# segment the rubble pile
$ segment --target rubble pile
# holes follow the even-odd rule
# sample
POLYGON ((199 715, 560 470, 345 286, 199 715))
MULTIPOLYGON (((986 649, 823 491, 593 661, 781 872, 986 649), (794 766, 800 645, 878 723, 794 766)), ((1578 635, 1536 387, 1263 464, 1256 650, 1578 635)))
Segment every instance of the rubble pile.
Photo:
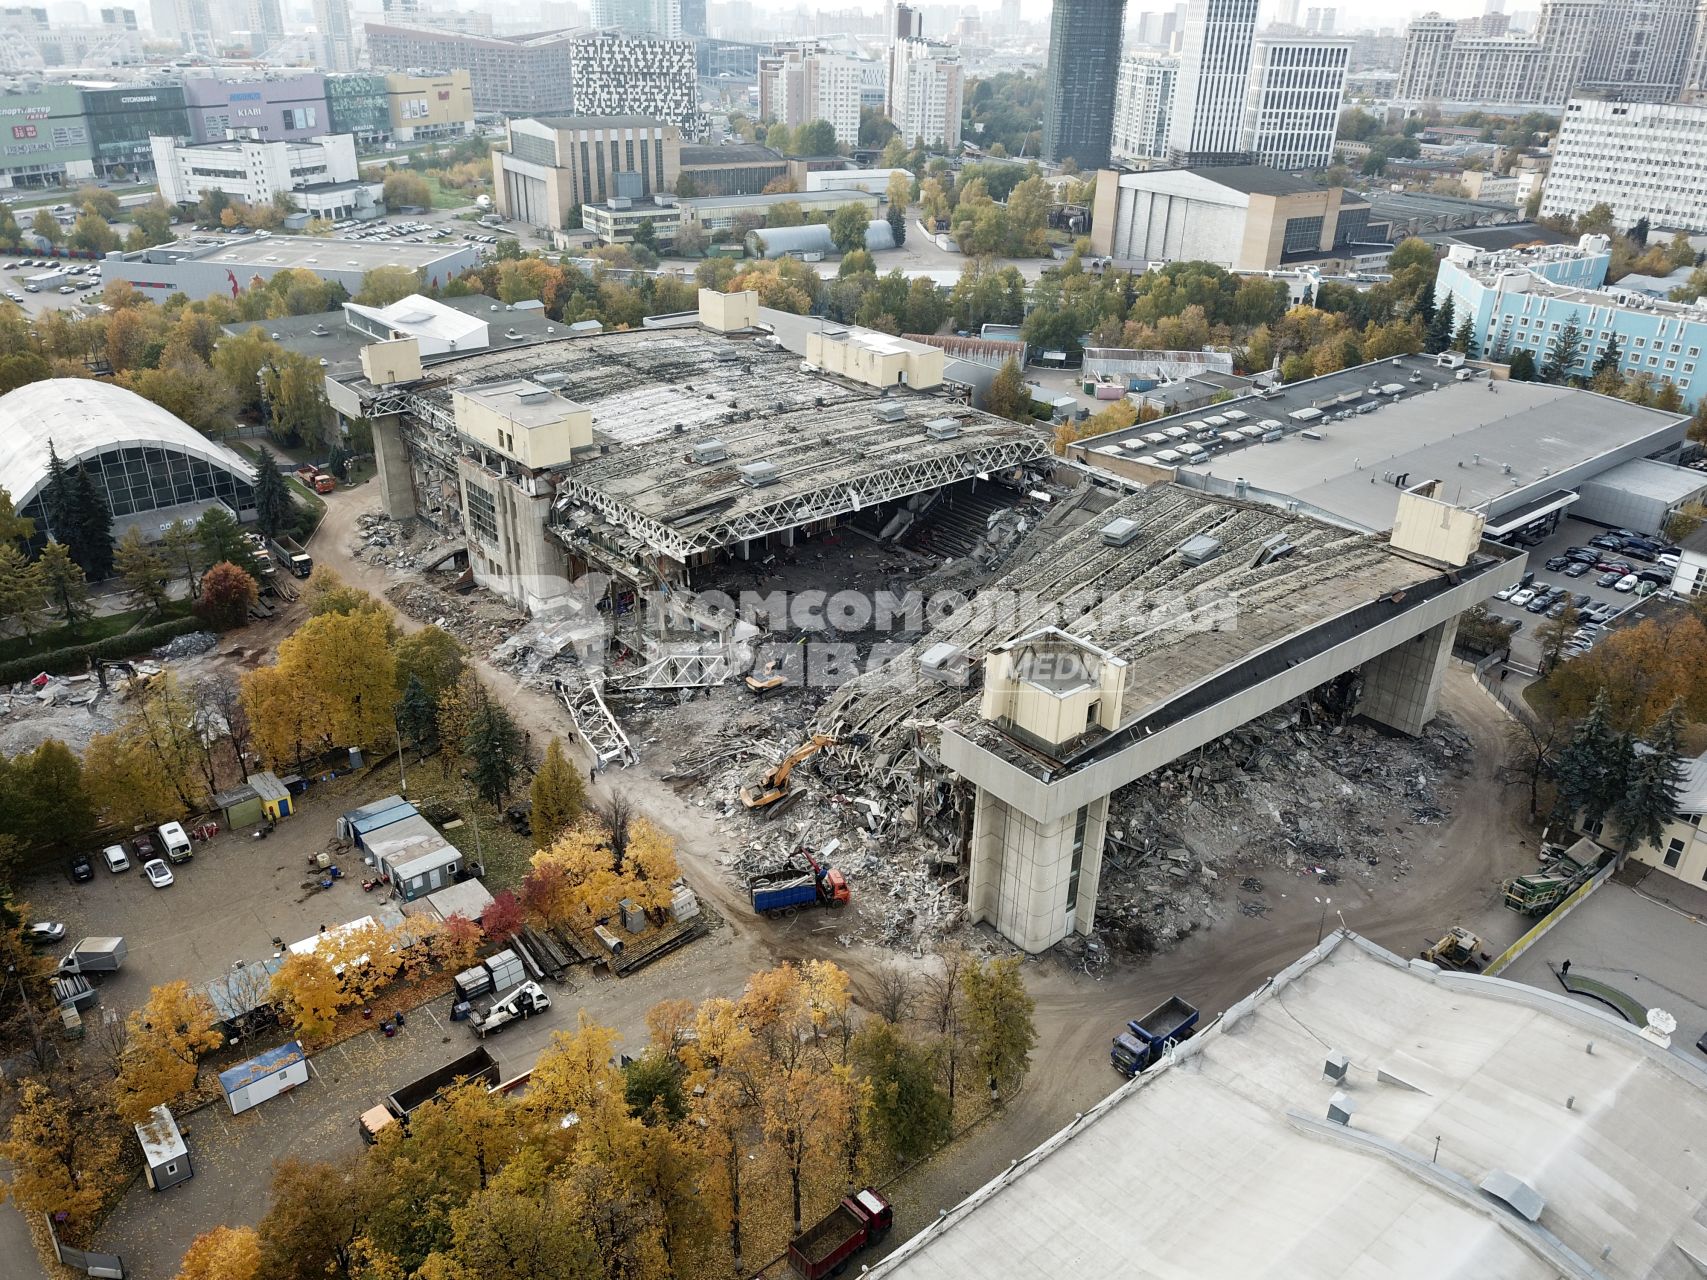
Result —
POLYGON ((194 657, 210 651, 218 644, 218 635, 208 631, 197 631, 175 637, 166 644, 151 651, 154 658, 179 660, 194 657))
POLYGON ((1116 792, 1111 800, 1098 907, 1099 942, 1116 950, 1141 953, 1165 947, 1232 910, 1258 916, 1270 908, 1264 893, 1286 892, 1297 879, 1328 886, 1353 877, 1365 883, 1399 879, 1411 870, 1406 851, 1415 827, 1438 824, 1451 814, 1441 792, 1470 769, 1473 748, 1467 735, 1442 717, 1418 739, 1392 737, 1366 724, 1314 726, 1307 703, 1293 703, 1234 731, 1190 757, 1116 792))
POLYGON ((528 621, 527 616, 488 593, 477 589, 464 595, 416 582, 399 584, 385 591, 386 598, 408 615, 422 622, 435 625, 455 636, 466 648, 479 654, 498 645, 528 621))
POLYGON ((448 551, 454 540, 440 538, 432 528, 416 520, 397 521, 383 513, 363 513, 356 520, 359 539, 350 549, 351 557, 371 564, 403 569, 415 569, 425 560, 434 559, 439 552, 448 551))
POLYGON ((0 754, 10 756, 29 751, 50 739, 58 739, 81 755, 94 734, 109 732, 116 726, 109 709, 118 699, 106 696, 98 681, 91 675, 81 674, 67 677, 49 676, 18 683, 0 694, 0 754))

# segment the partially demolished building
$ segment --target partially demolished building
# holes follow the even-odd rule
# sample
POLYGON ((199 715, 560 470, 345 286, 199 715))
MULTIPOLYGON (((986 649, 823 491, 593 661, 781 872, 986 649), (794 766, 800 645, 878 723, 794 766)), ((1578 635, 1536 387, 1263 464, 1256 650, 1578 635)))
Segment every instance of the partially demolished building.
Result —
POLYGON ((547 618, 552 678, 580 733, 601 760, 631 760, 633 751, 603 696, 614 686, 664 690, 717 686, 746 673, 777 620, 713 589, 737 567, 763 592, 775 561, 851 532, 882 542, 951 491, 998 489, 1048 512, 1040 527, 1020 526, 1000 579, 972 573, 903 633, 899 650, 827 696, 802 735, 822 747, 834 772, 886 793, 957 868, 970 915, 1031 952, 1093 927, 1109 793, 1291 700, 1330 685, 1349 710, 1411 735, 1431 719, 1459 613, 1518 577, 1522 561, 1481 541, 1482 517, 1440 500, 1432 482, 1404 490, 1391 535, 1373 535, 1275 506, 1071 470, 1040 491, 1055 465, 1044 430, 970 410, 942 393, 940 350, 813 322, 793 353, 762 322, 755 296, 703 293, 699 315, 658 328, 545 342, 424 364, 406 338, 364 348, 361 373, 340 375, 334 403, 355 405, 372 422, 388 514, 462 529, 474 580, 547 618))

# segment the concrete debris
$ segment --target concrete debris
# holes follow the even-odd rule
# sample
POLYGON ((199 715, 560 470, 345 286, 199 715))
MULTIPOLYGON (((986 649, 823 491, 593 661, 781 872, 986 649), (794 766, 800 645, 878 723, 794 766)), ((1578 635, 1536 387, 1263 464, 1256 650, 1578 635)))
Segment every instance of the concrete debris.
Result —
POLYGON ((452 634, 471 652, 484 653, 496 647, 528 622, 528 616, 479 588, 464 594, 417 582, 396 585, 385 592, 386 597, 404 612, 422 622, 436 625, 452 634))
POLYGON ((382 513, 369 513, 356 517, 358 540, 349 547, 352 558, 404 570, 415 569, 434 561, 460 544, 460 539, 442 537, 429 526, 415 520, 397 521, 382 513))
POLYGON ((158 659, 182 659, 196 656, 208 652, 218 644, 217 634, 207 631, 198 631, 175 637, 165 645, 152 650, 152 656, 158 659))

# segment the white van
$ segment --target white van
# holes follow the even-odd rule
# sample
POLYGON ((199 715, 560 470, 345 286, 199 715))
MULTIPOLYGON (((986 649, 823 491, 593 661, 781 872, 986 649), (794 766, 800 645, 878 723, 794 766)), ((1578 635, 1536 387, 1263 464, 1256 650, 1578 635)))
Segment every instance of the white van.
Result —
POLYGON ((177 822, 169 822, 158 827, 157 832, 164 854, 172 863, 188 862, 193 855, 192 845, 182 825, 177 822))
POLYGON ((129 870, 131 865, 125 850, 123 846, 115 844, 104 848, 102 852, 102 858, 109 871, 115 874, 129 870))

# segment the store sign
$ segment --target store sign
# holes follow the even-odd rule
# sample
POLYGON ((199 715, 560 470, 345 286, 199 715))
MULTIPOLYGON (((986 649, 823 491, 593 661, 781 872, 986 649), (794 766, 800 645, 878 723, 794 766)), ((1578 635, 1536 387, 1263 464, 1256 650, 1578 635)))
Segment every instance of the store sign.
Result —
POLYGON ((14 125, 12 129, 12 136, 16 139, 32 139, 37 137, 37 127, 33 125, 14 125))
POLYGON ((258 92, 241 92, 239 93, 231 93, 229 96, 229 102, 248 101, 260 101, 262 98, 262 94, 258 92))
POLYGON ((121 105, 136 105, 153 103, 158 100, 157 95, 124 96, 120 100, 121 105))

